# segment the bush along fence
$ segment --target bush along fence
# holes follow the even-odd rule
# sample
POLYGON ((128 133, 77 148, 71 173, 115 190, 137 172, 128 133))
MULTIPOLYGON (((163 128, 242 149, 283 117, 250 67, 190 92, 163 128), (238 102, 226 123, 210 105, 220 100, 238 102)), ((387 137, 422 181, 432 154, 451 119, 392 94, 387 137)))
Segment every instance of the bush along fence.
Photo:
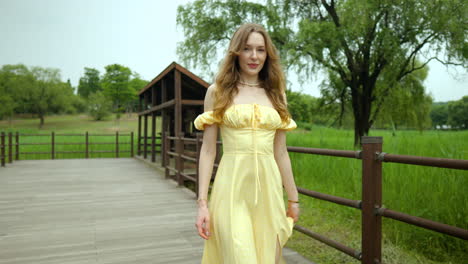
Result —
MULTIPOLYGON (((383 137, 362 137, 362 150, 356 151, 295 147, 288 146, 289 152, 350 158, 362 160, 362 200, 354 200, 322 193, 298 187, 298 192, 306 196, 361 210, 361 249, 355 249, 316 233, 302 226, 296 224, 294 229, 304 234, 344 253, 364 264, 377 264, 382 263, 381 257, 382 247, 382 217, 388 218, 466 240, 468 239, 468 230, 461 228, 410 215, 389 209, 382 206, 382 162, 397 163, 463 170, 468 170, 468 160, 461 160, 389 154, 382 152, 383 137)), ((195 138, 184 138, 182 133, 177 137, 163 135, 163 144, 161 165, 165 170, 166 178, 171 178, 177 181, 180 186, 186 181, 195 183, 195 191, 198 192, 198 166, 202 141, 202 133, 197 133, 195 138), (183 164, 190 161, 195 169, 191 173, 184 170, 189 167, 183 164)), ((221 155, 217 155, 212 175, 213 180, 221 155)), ((217 144, 218 154, 221 144, 219 140, 217 144)))
POLYGON ((11 163, 15 160, 26 159, 30 159, 28 155, 40 155, 46 159, 57 159, 59 154, 63 156, 67 154, 71 157, 76 158, 92 158, 98 155, 105 155, 112 157, 119 158, 123 154, 130 157, 134 157, 134 132, 128 133, 91 134, 87 132, 83 133, 24 133, 0 132, 0 156, 1 166, 5 167, 6 162, 11 163), (24 148, 32 148, 37 151, 24 151, 24 148), (61 139, 66 137, 66 140, 61 139), (99 147, 99 150, 94 149, 99 147))

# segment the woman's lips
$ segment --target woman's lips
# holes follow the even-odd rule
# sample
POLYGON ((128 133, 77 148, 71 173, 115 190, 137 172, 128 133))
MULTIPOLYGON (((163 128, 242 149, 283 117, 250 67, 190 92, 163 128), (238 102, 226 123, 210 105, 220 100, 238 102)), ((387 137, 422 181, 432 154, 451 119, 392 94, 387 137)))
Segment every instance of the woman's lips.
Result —
POLYGON ((248 64, 249 68, 253 69, 257 68, 259 64, 248 64))

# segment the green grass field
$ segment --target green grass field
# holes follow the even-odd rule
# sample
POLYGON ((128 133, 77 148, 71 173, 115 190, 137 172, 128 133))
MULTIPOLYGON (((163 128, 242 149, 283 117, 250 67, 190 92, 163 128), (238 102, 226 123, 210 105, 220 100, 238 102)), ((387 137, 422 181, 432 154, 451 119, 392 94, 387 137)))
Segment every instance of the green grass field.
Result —
MULTIPOLYGON (((417 216, 468 229, 468 213, 467 209, 468 199, 468 171, 445 169, 410 165, 383 163, 383 205, 388 208, 417 216)), ((383 219, 383 226, 383 258, 385 263, 464 263, 468 257, 468 242, 388 219, 383 219)), ((294 153, 290 153, 292 164, 297 186, 325 193, 357 200, 361 200, 361 160, 294 153)), ((415 131, 398 131, 394 137, 390 131, 377 130, 370 132, 370 136, 383 136, 383 151, 387 153, 460 159, 468 159, 468 131, 457 132, 445 131, 426 131, 422 133, 415 131)), ((302 215, 300 224, 356 249, 360 248, 361 227, 360 211, 311 198, 301 195, 302 215)), ((288 145, 293 146, 353 150, 353 131, 316 127, 312 127, 311 131, 299 131, 288 134, 288 145)), ((315 242, 310 246, 311 239, 297 233, 288 245, 294 248, 298 248, 317 263, 357 263, 350 257, 315 242)))
MULTIPOLYGON (((38 129, 39 120, 30 118, 17 119, 11 122, 7 121, 0 121, 0 131, 16 133, 17 132, 27 134, 45 134, 45 136, 20 136, 20 152, 51 152, 51 132, 56 132, 55 141, 56 145, 55 152, 68 152, 79 151, 83 154, 67 153, 57 153, 55 157, 59 159, 66 158, 84 158, 85 145, 60 145, 64 143, 85 143, 85 132, 89 132, 89 151, 109 151, 109 153, 91 153, 89 158, 105 158, 116 157, 115 150, 116 136, 116 132, 119 132, 119 157, 130 157, 130 133, 134 131, 134 153, 136 153, 137 147, 136 136, 138 120, 135 114, 132 115, 123 115, 119 121, 115 121, 115 117, 110 117, 103 121, 94 121, 86 115, 80 115, 48 116, 42 129, 38 129), (83 136, 63 136, 60 134, 80 134, 83 136), (30 143, 40 143, 49 145, 25 145, 30 143), (99 144, 92 145, 94 142, 99 144), (107 134, 110 136, 101 136, 107 134)), ((19 159, 50 159, 52 154, 22 154, 19 159)))
MULTIPOLYGON (((383 203, 385 207, 405 213, 468 229, 468 191, 468 171, 383 163, 383 203)), ((383 262, 387 264, 440 263, 465 263, 468 258, 468 242, 412 226, 389 219, 383 219, 383 262)), ((297 186, 329 194, 360 200, 361 188, 361 173, 360 160, 294 153, 290 153, 294 173, 297 186)), ((90 142, 109 142, 109 145, 95 145, 91 150, 114 150, 115 132, 124 133, 135 132, 134 149, 136 154, 137 115, 124 115, 118 123, 112 117, 104 121, 93 121, 85 115, 74 116, 48 116, 42 129, 38 130, 39 119, 24 118, 11 121, 0 121, 0 131, 27 133, 49 133, 53 131, 57 133, 111 133, 108 137, 90 137, 90 142)), ((394 137, 391 131, 377 130, 371 132, 370 136, 383 136, 383 151, 387 153, 461 159, 468 159, 468 131, 397 131, 394 137)), ((356 249, 360 249, 360 211, 307 197, 301 195, 301 216, 299 224, 356 249)), ((300 128, 288 134, 288 145, 308 147, 353 150, 353 131, 312 126, 310 131, 301 128, 311 125, 298 123, 300 128)), ((313 240, 295 231, 287 246, 296 250, 317 263, 359 263, 347 255, 313 240)), ((84 142, 84 137, 62 137, 56 136, 56 142, 84 142)), ((50 142, 50 137, 23 137, 20 142, 50 142)), ((49 151, 50 146, 23 146, 20 151, 49 151)), ((57 146, 56 151, 81 151, 85 146, 57 146)), ((56 158, 83 158, 83 154, 59 154, 56 158)), ((31 155, 20 159, 49 159, 51 155, 31 155)), ((96 154, 90 157, 112 157, 116 154, 96 154)), ((121 137, 120 142, 129 142, 129 137, 121 137)), ((125 145, 120 150, 128 150, 129 145, 125 145)), ((121 157, 129 156, 122 152, 121 157)))

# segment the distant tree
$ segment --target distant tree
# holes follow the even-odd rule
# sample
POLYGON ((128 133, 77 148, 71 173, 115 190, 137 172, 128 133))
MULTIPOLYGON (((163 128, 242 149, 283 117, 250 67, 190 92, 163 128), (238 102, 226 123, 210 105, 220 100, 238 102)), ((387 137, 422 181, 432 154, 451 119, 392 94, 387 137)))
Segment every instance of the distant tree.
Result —
POLYGON ((30 112, 38 115, 40 122, 39 127, 43 128, 45 115, 50 112, 59 112, 66 109, 69 104, 68 98, 72 95, 72 92, 67 84, 60 81, 60 70, 58 69, 37 67, 32 67, 31 72, 34 77, 35 81, 32 89, 27 92, 30 94, 29 100, 30 112))
POLYGON ((338 74, 332 71, 328 71, 329 78, 324 80, 320 85, 321 98, 319 98, 319 103, 318 107, 316 111, 320 112, 324 118, 326 115, 326 119, 322 119, 321 123, 332 126, 339 127, 348 127, 348 120, 352 112, 351 101, 351 96, 345 85, 341 80, 338 74))
POLYGON ((112 104, 104 95, 102 92, 98 91, 89 95, 88 110, 89 115, 93 117, 94 120, 98 121, 103 120, 103 119, 111 114, 112 104))
POLYGON ((12 114, 13 115, 16 104, 14 99, 13 96, 13 88, 12 86, 8 84, 11 83, 9 79, 8 73, 3 66, 0 72, 0 119, 4 119, 5 117, 9 117, 11 121, 12 114))
POLYGON ((68 84, 60 81, 60 70, 51 68, 33 67, 29 68, 21 64, 16 65, 4 65, 1 70, 0 79, 0 88, 4 93, 2 97, 2 101, 9 106, 7 112, 11 113, 11 106, 13 107, 15 113, 26 113, 37 114, 40 120, 40 129, 44 124, 44 118, 47 113, 57 113, 65 110, 69 107, 70 97, 73 96, 73 91, 68 84), (11 105, 9 103, 12 99, 14 103, 11 105))
POLYGON ((398 83, 415 71, 419 70, 433 60, 437 60, 445 64, 465 65, 468 57, 466 42, 466 1, 458 0, 435 1, 419 0, 374 1, 362 0, 337 1, 333 0, 268 0, 263 4, 246 1, 198 0, 178 7, 177 22, 183 29, 186 39, 178 45, 177 52, 184 63, 201 69, 206 72, 217 63, 217 51, 223 51, 236 28, 246 21, 262 23, 271 34, 273 41, 278 48, 287 69, 295 70, 301 74, 308 76, 315 74, 317 69, 333 72, 343 83, 351 104, 354 118, 355 145, 359 144, 361 136, 367 135, 390 92, 398 87, 398 83), (433 50, 432 56, 425 56, 423 50, 433 50), (386 85, 379 84, 385 74, 386 85), (418 67, 417 59, 422 61, 418 67))
POLYGON ((449 102, 448 107, 448 122, 453 128, 464 129, 468 129, 468 96, 464 96, 464 97, 457 101, 449 102))
POLYGON ((89 68, 85 67, 85 71, 84 76, 80 78, 78 88, 78 94, 84 98, 88 98, 91 93, 94 93, 102 90, 99 74, 100 74, 98 70, 93 68, 89 68))
POLYGON ((71 93, 72 94, 74 94, 75 89, 72 85, 70 79, 68 78, 66 82, 66 85, 69 90, 71 93))
POLYGON ((6 118, 4 117, 8 117, 10 120, 11 122, 11 119, 14 113, 15 104, 14 100, 9 94, 5 93, 4 89, 0 86, 0 120, 6 118))
POLYGON ((430 115, 432 121, 433 127, 433 128, 442 127, 448 124, 448 103, 433 103, 430 115))
MULTIPOLYGON (((398 127, 415 128, 422 130, 431 127, 430 113, 432 105, 432 97, 425 93, 424 81, 427 77, 429 68, 423 66, 420 70, 414 71, 398 82, 393 84, 395 86, 386 93, 386 99, 381 107, 381 113, 375 123, 385 127, 391 126, 395 131, 398 127)), ((388 71, 383 74, 382 78, 377 84, 384 87, 377 87, 377 92, 382 91, 389 89, 385 86, 391 81, 387 81, 387 74, 391 71, 388 71)), ((416 64, 420 66, 420 62, 416 64)))
POLYGON ((138 73, 134 72, 133 72, 131 77, 130 84, 131 89, 134 91, 134 95, 131 102, 128 104, 127 108, 127 112, 133 111, 132 112, 136 111, 136 107, 138 106, 138 92, 148 84, 148 81, 142 79, 140 75, 138 73))
POLYGON ((25 65, 21 64, 15 65, 3 65, 0 71, 0 92, 5 97, 11 98, 14 102, 13 111, 16 113, 27 113, 29 110, 29 105, 28 100, 29 96, 28 90, 30 90, 33 85, 35 81, 29 69, 25 65))
POLYGON ((122 113, 126 105, 134 99, 136 93, 134 89, 130 85, 130 78, 132 73, 129 68, 118 64, 113 64, 105 67, 106 71, 102 79, 102 85, 104 93, 107 98, 111 100, 114 110, 118 113, 122 113))
POLYGON ((312 122, 312 115, 313 111, 312 109, 316 103, 316 99, 310 95, 292 91, 288 90, 287 92, 288 108, 291 114, 295 119, 297 121, 308 122, 312 122))

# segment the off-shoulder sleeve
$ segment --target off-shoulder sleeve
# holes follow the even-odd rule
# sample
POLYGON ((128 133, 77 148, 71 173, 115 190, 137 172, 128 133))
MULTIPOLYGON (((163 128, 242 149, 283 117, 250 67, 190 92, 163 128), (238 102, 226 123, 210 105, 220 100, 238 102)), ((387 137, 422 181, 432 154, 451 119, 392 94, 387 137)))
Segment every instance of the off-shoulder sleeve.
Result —
POLYGON ((207 111, 203 113, 198 115, 194 121, 195 128, 196 128, 199 130, 203 130, 205 129, 205 125, 210 125, 215 123, 219 123, 219 121, 215 119, 213 115, 213 111, 207 111))
POLYGON ((297 128, 297 125, 295 121, 291 118, 290 117, 289 122, 285 122, 283 121, 281 125, 278 129, 289 131, 294 129, 297 128))

